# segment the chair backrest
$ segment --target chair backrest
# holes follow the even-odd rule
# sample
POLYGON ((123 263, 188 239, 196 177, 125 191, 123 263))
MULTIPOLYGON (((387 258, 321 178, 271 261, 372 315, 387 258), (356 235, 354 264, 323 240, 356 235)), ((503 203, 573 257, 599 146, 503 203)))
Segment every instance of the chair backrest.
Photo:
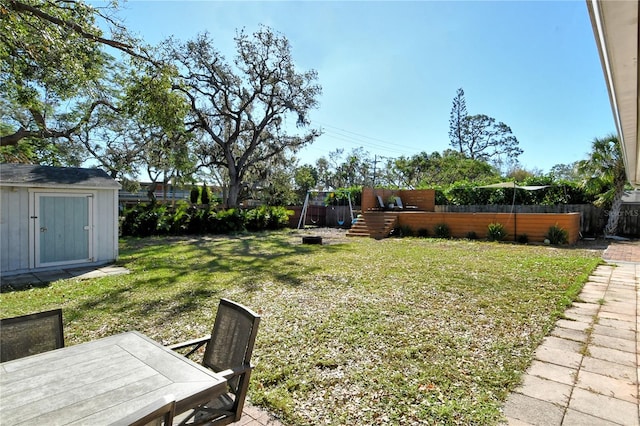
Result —
POLYGON ((383 201, 381 196, 379 195, 376 196, 378 202, 379 208, 380 208, 384 209, 385 207, 384 201, 383 201))
MULTIPOLYGON (((207 367, 215 371, 220 371, 249 365, 253 350, 260 320, 260 316, 248 308, 227 299, 221 299, 219 305, 210 341, 206 347, 202 363, 207 367)), ((229 386, 234 395, 238 390, 239 380, 234 380, 229 381, 229 386)))
POLYGON ((131 414, 126 417, 111 424, 113 426, 163 426, 172 425, 175 413, 175 397, 172 395, 168 395, 131 414))
POLYGON ((0 319, 0 362, 8 361, 64 347, 64 343, 62 313, 61 309, 54 310, 10 318, 0 319))
POLYGON ((404 208, 403 205, 402 201, 400 197, 395 197, 395 202, 396 206, 400 208, 400 209, 404 208))

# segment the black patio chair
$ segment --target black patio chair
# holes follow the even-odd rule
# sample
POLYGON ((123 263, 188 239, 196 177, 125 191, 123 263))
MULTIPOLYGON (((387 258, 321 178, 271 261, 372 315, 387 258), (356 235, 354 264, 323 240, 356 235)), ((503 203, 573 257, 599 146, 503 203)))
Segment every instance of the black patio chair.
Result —
POLYGON ((248 388, 251 373, 254 368, 250 361, 252 354, 260 320, 260 316, 248 308, 227 299, 221 299, 211 335, 181 343, 170 345, 170 349, 178 351, 191 348, 184 356, 190 357, 197 353, 199 348, 205 346, 202 365, 222 375, 227 379, 228 391, 216 399, 200 407, 183 420, 181 424, 195 424, 226 425, 240 420, 248 388))
POLYGON ((64 343, 62 313, 61 309, 54 310, 3 319, 0 320, 0 362, 8 361, 64 347, 64 343))

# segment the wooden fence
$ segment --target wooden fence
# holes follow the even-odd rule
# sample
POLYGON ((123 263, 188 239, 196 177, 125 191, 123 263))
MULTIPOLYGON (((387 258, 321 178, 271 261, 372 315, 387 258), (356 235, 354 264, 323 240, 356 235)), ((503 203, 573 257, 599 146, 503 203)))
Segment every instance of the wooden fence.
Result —
MULTIPOLYGON (((471 205, 465 206, 435 205, 435 212, 488 213, 516 213, 569 213, 576 212, 580 213, 580 232, 583 237, 601 236, 607 221, 609 212, 589 204, 578 204, 576 205, 519 205, 515 206, 507 205, 471 205)), ((312 212, 307 217, 306 225, 317 226, 342 227, 349 228, 348 219, 342 226, 338 223, 341 218, 349 218, 348 206, 327 207, 322 206, 312 212)), ((640 205, 629 204, 623 205, 621 209, 617 234, 633 238, 640 238, 640 205)), ((287 207, 295 212, 290 219, 290 227, 297 228, 301 207, 287 207)), ((360 206, 353 206, 356 214, 360 212, 360 206)))
MULTIPOLYGON (((564 205, 468 205, 464 206, 436 205, 435 212, 490 212, 509 213, 513 212, 518 213, 562 213, 577 212, 581 214, 581 222, 580 231, 583 236, 598 236, 603 234, 603 229, 607 222, 609 211, 594 206, 590 204, 568 204, 564 205)), ((617 234, 629 237, 636 238, 640 237, 640 205, 632 204, 625 204, 621 208, 617 234)))

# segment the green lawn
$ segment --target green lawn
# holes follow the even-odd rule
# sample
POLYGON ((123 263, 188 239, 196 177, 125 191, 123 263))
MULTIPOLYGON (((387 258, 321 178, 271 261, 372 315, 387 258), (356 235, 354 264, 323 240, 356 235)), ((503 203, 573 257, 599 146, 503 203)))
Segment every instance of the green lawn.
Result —
POLYGON ((254 357, 257 367, 251 381, 250 400, 281 416, 284 423, 293 425, 342 424, 497 424, 501 418, 500 407, 531 360, 533 350, 577 293, 600 260, 598 252, 567 248, 414 238, 377 240, 352 238, 346 243, 319 246, 299 244, 300 238, 294 231, 234 237, 122 239, 119 264, 130 269, 132 274, 84 281, 66 280, 44 287, 0 294, 3 317, 59 307, 63 307, 66 344, 71 345, 135 328, 166 344, 197 337, 210 332, 219 298, 224 296, 248 305, 263 316, 254 357))

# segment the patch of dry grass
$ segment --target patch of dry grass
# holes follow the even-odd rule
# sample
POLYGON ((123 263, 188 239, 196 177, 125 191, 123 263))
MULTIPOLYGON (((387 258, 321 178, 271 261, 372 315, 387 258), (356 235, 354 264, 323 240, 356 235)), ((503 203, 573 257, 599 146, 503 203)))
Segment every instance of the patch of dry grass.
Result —
POLYGON ((425 239, 351 239, 345 243, 317 246, 300 245, 298 233, 283 232, 233 238, 128 239, 122 242, 120 264, 131 269, 133 274, 81 282, 68 280, 43 288, 0 294, 5 316, 61 305, 65 311, 65 332, 69 344, 76 343, 135 328, 166 344, 197 337, 210 331, 219 297, 229 297, 255 309, 263 315, 254 357, 257 367, 252 378, 250 396, 254 403, 267 407, 291 425, 341 424, 495 424, 501 419, 500 406, 530 361, 532 352, 599 262, 598 252, 480 242, 425 239))

